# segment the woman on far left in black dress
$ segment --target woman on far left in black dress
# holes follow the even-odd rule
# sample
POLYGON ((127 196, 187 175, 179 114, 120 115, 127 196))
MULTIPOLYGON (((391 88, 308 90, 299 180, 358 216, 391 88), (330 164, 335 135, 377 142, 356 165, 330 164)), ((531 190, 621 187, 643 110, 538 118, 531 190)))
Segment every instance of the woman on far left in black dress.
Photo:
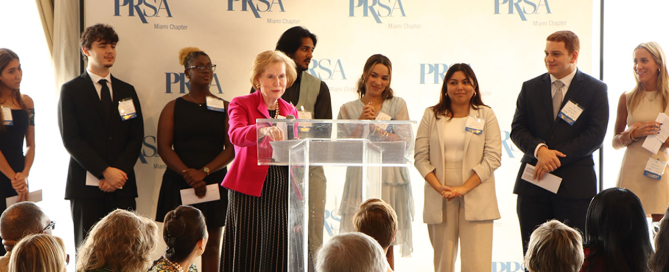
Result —
POLYGON ((180 190, 194 188, 196 195, 201 198, 207 196, 206 186, 215 183, 220 195, 219 200, 191 205, 201 211, 205 217, 209 239, 202 257, 202 272, 218 271, 222 233, 222 228, 225 224, 228 201, 226 189, 217 184, 226 176, 226 167, 234 158, 233 146, 228 139, 228 116, 226 110, 229 103, 213 95, 209 90, 216 67, 206 53, 197 48, 188 47, 182 49, 179 54, 179 60, 190 83, 189 93, 169 102, 164 108, 159 118, 157 139, 158 153, 167 166, 162 183, 157 208, 156 220, 162 222, 168 212, 182 205, 180 190))
MULTIPOLYGON (((18 56, 11 50, 3 48, 0 51, 0 103, 1 107, 0 118, 0 164, 0 213, 6 209, 5 198, 19 195, 19 201, 27 200, 28 192, 27 179, 34 160, 35 153, 34 106, 33 100, 26 95, 22 95, 19 89, 22 77, 22 71, 18 56), (26 147, 26 152, 24 155, 24 139, 26 147)), ((4 255, 4 247, 0 247, 0 253, 4 255)))

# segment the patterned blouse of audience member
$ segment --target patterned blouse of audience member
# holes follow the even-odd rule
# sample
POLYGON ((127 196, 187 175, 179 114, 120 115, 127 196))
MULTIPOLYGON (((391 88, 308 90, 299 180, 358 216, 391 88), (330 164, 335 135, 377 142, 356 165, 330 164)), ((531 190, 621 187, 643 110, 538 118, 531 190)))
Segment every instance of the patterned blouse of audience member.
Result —
POLYGON ((78 251, 76 267, 78 272, 114 272, 137 271, 147 271, 151 263, 150 255, 157 245, 156 232, 158 227, 153 220, 136 214, 128 210, 117 209, 103 218, 93 226, 78 251))
POLYGON ((184 267, 188 267, 188 272, 198 272, 197 268, 193 262, 195 258, 201 256, 205 250, 208 239, 208 234, 205 219, 202 213, 199 209, 189 206, 182 205, 167 213, 164 220, 163 238, 167 245, 167 249, 165 255, 155 262, 149 272, 184 272, 184 267))

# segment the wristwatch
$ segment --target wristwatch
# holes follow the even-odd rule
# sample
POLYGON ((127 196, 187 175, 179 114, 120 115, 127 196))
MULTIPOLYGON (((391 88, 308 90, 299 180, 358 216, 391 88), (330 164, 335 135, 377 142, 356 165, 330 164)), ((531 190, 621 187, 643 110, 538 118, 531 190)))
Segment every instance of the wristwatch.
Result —
POLYGON ((203 169, 203 171, 206 173, 207 177, 210 173, 210 169, 209 168, 205 166, 203 169))

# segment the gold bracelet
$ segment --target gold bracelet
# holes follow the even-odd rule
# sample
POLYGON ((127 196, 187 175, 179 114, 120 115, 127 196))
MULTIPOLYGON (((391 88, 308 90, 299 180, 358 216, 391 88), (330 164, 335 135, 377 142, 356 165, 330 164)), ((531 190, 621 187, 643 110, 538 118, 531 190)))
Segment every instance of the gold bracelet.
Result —
POLYGON ((633 133, 636 129, 635 127, 630 133, 629 135, 630 139, 634 142, 638 140, 637 138, 634 138, 633 133))

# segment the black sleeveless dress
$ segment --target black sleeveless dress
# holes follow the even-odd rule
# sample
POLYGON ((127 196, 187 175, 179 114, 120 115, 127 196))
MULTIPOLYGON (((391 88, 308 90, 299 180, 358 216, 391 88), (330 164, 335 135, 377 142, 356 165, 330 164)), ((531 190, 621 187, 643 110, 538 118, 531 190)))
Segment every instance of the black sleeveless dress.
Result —
MULTIPOLYGON (((15 172, 22 172, 25 166, 25 158, 23 149, 25 136, 30 122, 29 113, 21 109, 14 110, 13 108, 12 112, 13 126, 5 125, 3 131, 0 131, 0 150, 11 168, 15 172)), ((0 214, 7 208, 5 198, 18 195, 11 185, 11 177, 7 177, 3 174, 0 173, 0 214)), ((4 247, 0 247, 0 255, 5 253, 4 247)))
MULTIPOLYGON (((30 122, 28 112, 20 109, 16 110, 12 110, 13 125, 5 125, 4 131, 0 131, 0 150, 13 171, 18 172, 23 171, 25 164, 25 160, 23 148, 24 144, 24 139, 30 122)), ((11 178, 0 173, 0 192, 2 199, 9 197, 18 195, 11 185, 11 178)), ((6 201, 0 201, 0 213, 6 209, 6 201)))
MULTIPOLYGON (((174 130, 173 149, 188 168, 200 169, 213 160, 224 149, 224 140, 228 136, 225 128, 227 112, 219 112, 208 110, 205 104, 201 105, 187 101, 182 98, 177 98, 174 107, 174 130)), ((156 221, 163 222, 165 215, 170 211, 181 205, 180 189, 191 188, 182 176, 167 167, 163 178, 158 201, 156 217, 156 221)), ((225 221, 228 202, 228 196, 227 189, 219 185, 220 200, 191 205, 201 210, 206 219, 207 227, 220 227, 225 225, 225 221)), ((204 180, 206 184, 220 184, 228 170, 224 169, 209 174, 204 180)))

